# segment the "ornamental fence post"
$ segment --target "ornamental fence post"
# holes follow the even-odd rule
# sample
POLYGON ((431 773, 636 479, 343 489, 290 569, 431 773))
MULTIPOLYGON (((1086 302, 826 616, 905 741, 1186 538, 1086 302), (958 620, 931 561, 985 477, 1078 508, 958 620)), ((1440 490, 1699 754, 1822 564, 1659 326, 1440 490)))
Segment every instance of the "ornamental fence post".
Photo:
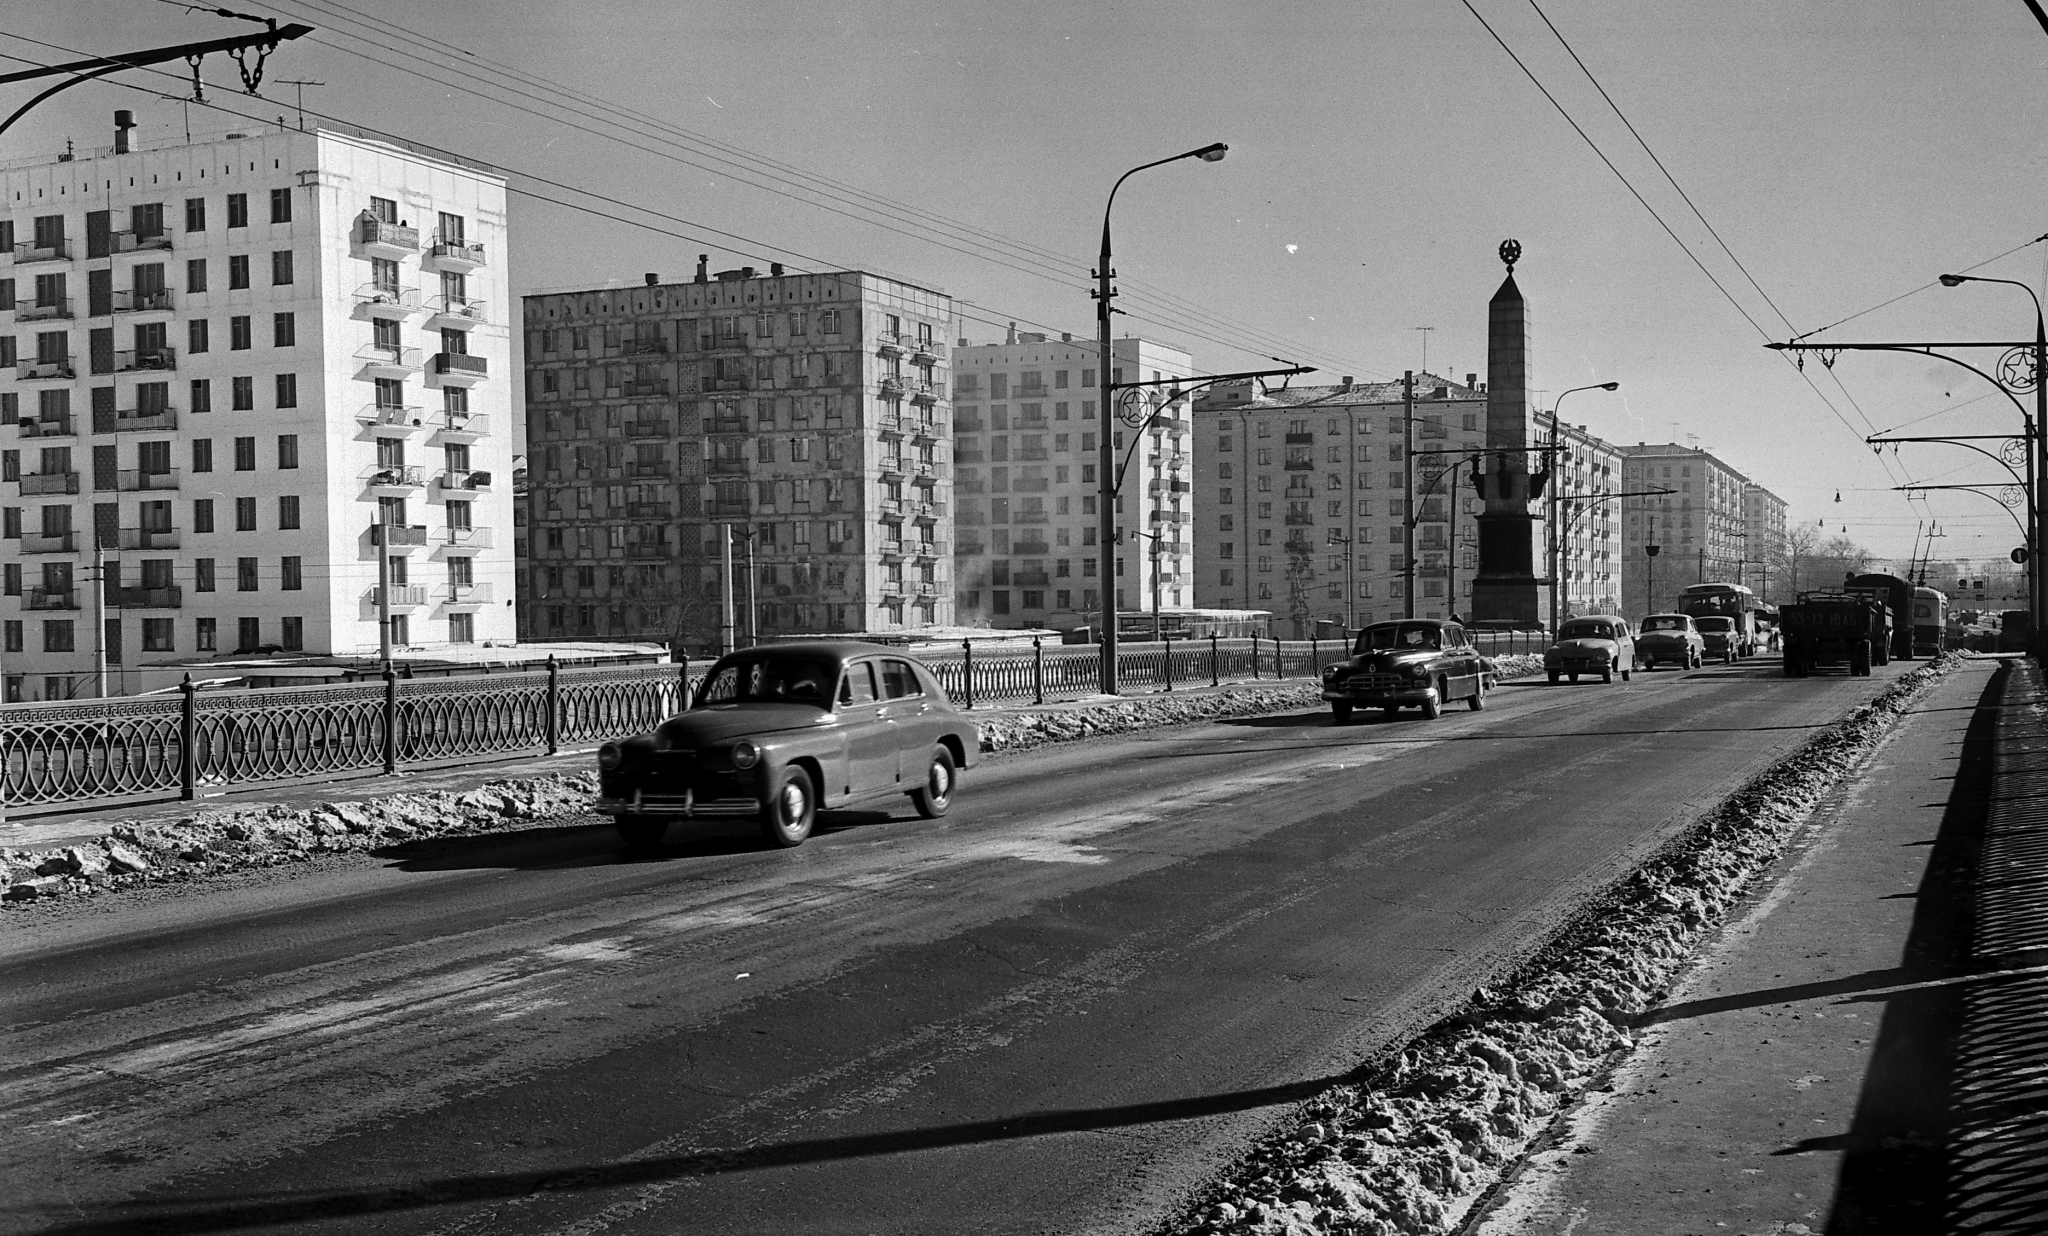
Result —
POLYGON ((1275 652, 1276 680, 1283 680, 1285 676, 1284 659, 1284 640, 1276 637, 1275 644, 1275 652))
POLYGON ((974 705, 973 663, 971 638, 963 638, 963 676, 965 700, 963 706, 967 709, 972 709, 974 705))
POLYGON ((183 800, 190 801, 196 799, 196 688, 188 671, 180 684, 181 702, 180 738, 180 795, 183 800))
POLYGON ((1033 704, 1038 705, 1044 704, 1043 679, 1043 658, 1041 637, 1033 636, 1034 659, 1033 664, 1033 704))
POLYGON ((398 762, 397 706, 397 674, 388 661, 382 673, 385 687, 383 706, 383 772, 387 775, 396 774, 398 762))
POLYGON ((1312 636, 1311 661, 1311 678, 1320 672, 1319 637, 1312 636))
POLYGON ((687 651, 683 650, 678 653, 680 666, 679 677, 679 689, 680 711, 686 711, 691 707, 690 663, 687 651))
POLYGON ((546 751, 549 756, 559 753, 559 666, 556 656, 551 653, 546 661, 545 730, 546 751))
POLYGON ((1254 633, 1251 637, 1252 644, 1251 657, 1252 676, 1255 680, 1261 677, 1259 661, 1259 643, 1260 637, 1254 633))
POLYGON ((1172 661, 1173 649, 1171 634, 1165 634, 1164 639, 1164 653, 1165 691, 1171 692, 1174 686, 1173 679, 1173 665, 1172 661))
POLYGON ((1212 683, 1212 687, 1218 686, 1220 682, 1218 659, 1218 636, 1213 630, 1210 639, 1211 646, 1210 653, 1210 663, 1212 683))

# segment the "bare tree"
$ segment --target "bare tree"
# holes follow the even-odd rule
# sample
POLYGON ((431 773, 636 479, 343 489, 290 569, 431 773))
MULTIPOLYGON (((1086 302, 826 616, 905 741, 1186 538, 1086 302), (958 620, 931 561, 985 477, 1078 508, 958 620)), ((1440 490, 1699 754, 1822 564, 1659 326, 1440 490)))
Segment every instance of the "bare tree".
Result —
POLYGON ((1780 581, 1778 591, 1780 596, 1796 597, 1802 585, 1802 580, 1811 578, 1806 569, 1806 564, 1820 540, 1820 532, 1816 525, 1800 524, 1788 528, 1782 541, 1773 552, 1770 565, 1776 579, 1780 581))

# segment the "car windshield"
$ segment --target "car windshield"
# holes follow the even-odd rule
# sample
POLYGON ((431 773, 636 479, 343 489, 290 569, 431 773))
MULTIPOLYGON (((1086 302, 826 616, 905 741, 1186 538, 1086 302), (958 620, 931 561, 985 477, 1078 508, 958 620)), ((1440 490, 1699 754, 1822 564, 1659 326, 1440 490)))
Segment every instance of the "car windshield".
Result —
POLYGON ((1733 623, 1731 619, 1724 617, 1709 617, 1695 618, 1695 627, 1702 632, 1727 633, 1733 629, 1733 623))
POLYGON ((1681 616, 1652 616, 1644 619, 1640 629, 1646 632, 1671 631, 1684 631, 1688 619, 1681 616))
POLYGON ((1566 623, 1560 630, 1560 640, 1595 639, 1614 639, 1615 633, 1612 624, 1604 622, 1577 621, 1566 623))
POLYGON ((1368 627, 1358 635, 1353 652, 1417 649, 1438 649, 1441 645, 1441 629, 1434 624, 1418 623, 1388 623, 1368 627))
POLYGON ((832 664, 812 656, 772 655, 727 662, 716 667, 698 695, 697 706, 737 703, 766 702, 811 704, 821 708, 827 706, 835 670, 832 664))

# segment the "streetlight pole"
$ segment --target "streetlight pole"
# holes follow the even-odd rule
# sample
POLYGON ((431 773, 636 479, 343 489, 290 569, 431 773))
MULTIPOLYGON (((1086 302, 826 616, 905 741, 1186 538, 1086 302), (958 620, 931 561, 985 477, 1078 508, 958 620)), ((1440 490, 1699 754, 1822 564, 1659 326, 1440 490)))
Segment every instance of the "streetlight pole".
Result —
POLYGON ((1117 538, 1114 435, 1116 426, 1111 324, 1114 296, 1110 218, 1116 193, 1124 181, 1137 172, 1184 159, 1197 158, 1207 162, 1220 161, 1228 151, 1226 143, 1216 143, 1130 168, 1114 184, 1106 202, 1098 265, 1095 271, 1098 326, 1098 514, 1097 537, 1101 558, 1100 586, 1101 654, 1100 684, 1103 694, 1118 695, 1116 572, 1117 538))
POLYGON ((1549 465, 1551 479, 1547 487, 1546 520, 1550 537, 1549 555, 1551 636, 1555 642, 1560 625, 1560 577, 1562 573, 1563 537, 1559 522, 1558 507, 1560 496, 1562 452, 1560 448, 1561 423, 1560 412, 1563 399, 1580 391, 1595 389, 1614 391, 1621 385, 1617 380, 1567 389, 1553 402, 1549 465))

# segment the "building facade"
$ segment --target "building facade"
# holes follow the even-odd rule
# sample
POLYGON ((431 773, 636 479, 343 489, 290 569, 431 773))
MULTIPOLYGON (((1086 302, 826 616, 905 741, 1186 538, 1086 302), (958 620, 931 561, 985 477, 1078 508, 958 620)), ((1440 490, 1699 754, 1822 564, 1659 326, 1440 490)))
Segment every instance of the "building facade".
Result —
POLYGON ((1559 619, 1588 613, 1623 614, 1623 575, 1628 566, 1621 538, 1624 469, 1620 452, 1611 444, 1587 431, 1586 425, 1559 424, 1553 438, 1551 413, 1539 413, 1535 419, 1544 442, 1554 442, 1561 448, 1551 475, 1546 512, 1555 531, 1548 543, 1554 546, 1559 619))
POLYGON ((952 302, 943 292, 861 271, 794 275, 745 267, 712 275, 701 257, 694 280, 537 294, 525 298, 528 417, 528 562, 522 630, 529 638, 650 639, 702 649, 718 646, 725 591, 724 549, 731 538, 736 636, 911 630, 953 623, 951 436, 947 351, 952 302))
POLYGON ((329 132, 267 131, 131 151, 121 130, 115 147, 0 168, 0 238, 12 260, 0 277, 0 473, 5 485, 0 634, 8 699, 90 696, 103 658, 109 694, 166 686, 181 668, 239 651, 374 654, 379 648, 378 546, 390 545, 393 629, 398 646, 431 649, 513 639, 505 204, 502 178, 394 146, 329 132))
POLYGON ((1767 594, 1773 572, 1781 574, 1787 551, 1786 503, 1772 492, 1753 482, 1747 482, 1742 491, 1744 518, 1744 560, 1738 580, 1756 589, 1760 599, 1771 600, 1767 594))
POLYGON ((1642 568, 1626 572, 1623 602, 1630 617, 1672 610, 1683 587, 1700 582, 1736 582, 1743 567, 1747 529, 1744 496, 1748 478, 1710 453, 1691 446, 1643 444, 1621 447, 1624 487, 1629 491, 1668 490, 1672 492, 1632 497, 1623 500, 1623 550, 1625 560, 1642 568), (1654 560, 1646 552, 1651 544, 1659 547, 1654 560))
MULTIPOLYGON (((1106 556, 1098 542, 1098 351, 1094 342, 1012 331, 1006 343, 972 346, 963 341, 955 354, 959 523, 955 563, 959 620, 974 625, 1070 629, 1099 622, 1102 561, 1113 560, 1118 610, 1176 609, 1193 603, 1192 493, 1193 451, 1188 402, 1169 400, 1170 390, 1139 392, 1145 408, 1120 421, 1111 442, 1121 470, 1116 503, 1121 542, 1106 556)), ((1112 381, 1158 381, 1192 374, 1189 353, 1159 342, 1129 337, 1113 341, 1112 381)))

